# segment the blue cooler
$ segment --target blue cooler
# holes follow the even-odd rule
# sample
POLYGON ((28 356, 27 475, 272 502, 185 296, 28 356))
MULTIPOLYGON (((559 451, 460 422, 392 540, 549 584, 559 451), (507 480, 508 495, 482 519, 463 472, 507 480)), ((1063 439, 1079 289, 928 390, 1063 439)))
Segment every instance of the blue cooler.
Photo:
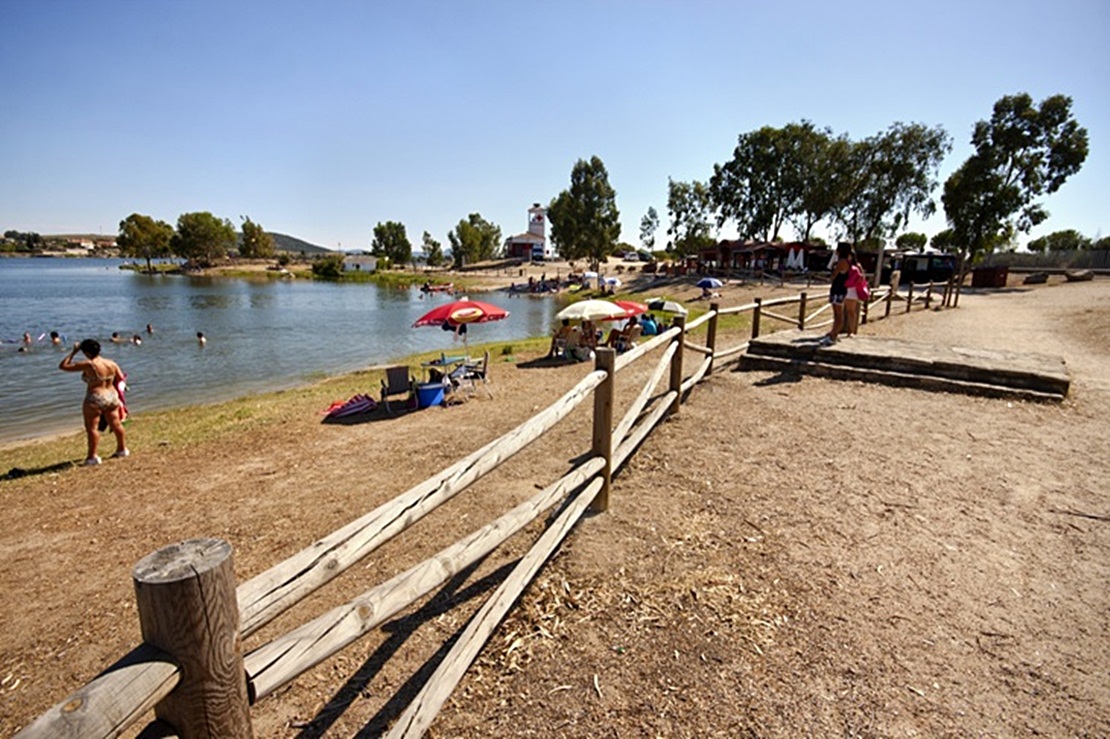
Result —
POLYGON ((418 405, 421 409, 436 405, 442 405, 444 401, 445 386, 440 382, 424 383, 416 385, 418 405))

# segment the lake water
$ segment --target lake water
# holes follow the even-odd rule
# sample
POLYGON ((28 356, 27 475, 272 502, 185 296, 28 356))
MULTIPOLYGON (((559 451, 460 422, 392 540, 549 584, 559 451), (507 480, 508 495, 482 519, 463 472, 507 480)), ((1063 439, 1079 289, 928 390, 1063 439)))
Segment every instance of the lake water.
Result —
MULTIPOLYGON (((339 284, 307 280, 269 280, 143 275, 119 269, 120 260, 0 258, 0 443, 81 428, 80 407, 84 386, 78 375, 56 369, 67 349, 50 345, 48 333, 56 330, 65 337, 67 346, 89 336, 101 342, 104 355, 118 362, 129 376, 128 405, 132 413, 225 400, 257 392, 286 388, 424 351, 462 349, 453 334, 434 328, 411 329, 414 321, 437 304, 456 299, 439 293, 425 298, 418 289, 388 289, 369 284, 339 284), (141 334, 142 345, 110 343, 113 331, 125 337, 141 334), (18 352, 24 331, 38 339, 28 352, 18 352), (209 342, 202 348, 195 338, 203 330, 209 342), (155 327, 152 336, 145 333, 147 323, 155 327)), ((472 342, 508 341, 549 333, 558 306, 553 299, 509 298, 504 292, 474 296, 510 310, 509 318, 469 327, 472 342)))

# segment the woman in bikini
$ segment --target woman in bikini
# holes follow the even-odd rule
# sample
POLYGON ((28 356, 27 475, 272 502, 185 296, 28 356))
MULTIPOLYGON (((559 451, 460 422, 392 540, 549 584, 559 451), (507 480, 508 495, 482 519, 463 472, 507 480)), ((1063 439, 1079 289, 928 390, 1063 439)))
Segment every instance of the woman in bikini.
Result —
POLYGON ((92 339, 86 339, 75 346, 59 365, 62 371, 81 372, 87 388, 82 407, 88 446, 87 457, 83 465, 89 466, 100 464, 101 460, 97 453, 100 435, 98 424, 103 415, 117 440, 117 450, 113 456, 118 458, 130 455, 125 443, 125 434, 121 418, 121 400, 115 385, 123 379, 123 374, 117 363, 100 356, 100 343, 92 339), (86 356, 86 360, 72 361, 79 350, 86 356))

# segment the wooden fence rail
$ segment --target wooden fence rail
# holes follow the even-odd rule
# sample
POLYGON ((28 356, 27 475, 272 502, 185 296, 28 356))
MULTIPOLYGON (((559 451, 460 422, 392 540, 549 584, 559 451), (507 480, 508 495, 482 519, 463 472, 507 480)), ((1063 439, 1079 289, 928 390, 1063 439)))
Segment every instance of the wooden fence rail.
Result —
MULTIPOLYGON (((494 470, 551 429, 592 397, 594 428, 589 452, 568 472, 520 504, 430 558, 253 650, 229 669, 221 662, 240 658, 214 651, 213 677, 193 678, 196 668, 183 671, 181 663, 198 664, 192 649, 226 648, 194 612, 201 604, 175 608, 178 596, 159 595, 163 591, 188 592, 175 588, 151 588, 139 573, 161 582, 161 570, 135 567, 145 642, 20 732, 17 737, 117 737, 153 709, 172 729, 187 737, 250 736, 248 704, 260 700, 404 610, 495 549, 562 500, 569 502, 478 613, 438 669, 396 724, 390 737, 420 736, 503 617, 587 509, 606 510, 611 476, 664 418, 679 411, 683 397, 721 361, 744 351, 750 342, 727 348, 718 348, 718 317, 752 312, 752 338, 758 337, 761 315, 807 329, 828 305, 807 314, 807 295, 789 296, 723 309, 716 305, 689 324, 680 316, 673 327, 616 358, 611 349, 598 349, 595 368, 549 407, 444 470, 235 588, 227 542, 199 540, 157 551, 141 563, 172 561, 175 578, 193 568, 202 578, 209 569, 222 571, 218 584, 204 587, 214 593, 230 588, 232 613, 206 619, 231 623, 231 643, 236 644, 494 470), (660 357, 619 421, 612 425, 617 376, 633 363, 662 348, 660 357), (191 701, 208 699, 219 696, 212 708, 227 719, 207 728, 190 724, 191 701), (173 627, 161 650, 147 642, 160 643, 167 622, 200 624, 191 648, 174 643, 179 628, 173 627), (196 569, 188 556, 211 557, 213 552, 225 553, 227 561, 196 569), (705 345, 689 341, 688 333, 708 323, 705 345), (693 351, 699 360, 688 374, 684 366, 684 348, 693 351), (765 309, 798 304, 796 318, 765 309), (213 691, 212 679, 227 680, 236 688, 213 691)), ((888 316, 894 300, 905 300, 909 311, 915 286, 911 284, 904 298, 893 288, 876 288, 863 310, 883 302, 888 316)), ((941 283, 927 283, 924 302, 928 308, 934 288, 941 283)), ((947 283, 943 300, 947 306, 952 282, 947 283)))

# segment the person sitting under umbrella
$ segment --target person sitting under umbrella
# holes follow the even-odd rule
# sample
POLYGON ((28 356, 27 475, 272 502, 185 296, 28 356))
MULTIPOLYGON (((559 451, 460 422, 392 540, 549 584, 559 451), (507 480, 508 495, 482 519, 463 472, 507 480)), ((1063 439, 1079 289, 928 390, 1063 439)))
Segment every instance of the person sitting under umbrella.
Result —
POLYGON ((552 358, 556 356, 564 350, 567 344, 568 339, 574 330, 569 319, 563 319, 561 325, 557 330, 552 337, 551 344, 547 357, 552 358))
POLYGON ((606 342, 606 346, 620 350, 623 346, 627 344, 633 328, 638 324, 638 320, 636 316, 631 316, 623 328, 613 328, 610 333, 606 342))
POLYGON ((659 334, 659 327, 652 314, 648 313, 643 315, 640 321, 642 328, 642 335, 647 336, 653 336, 659 334))

